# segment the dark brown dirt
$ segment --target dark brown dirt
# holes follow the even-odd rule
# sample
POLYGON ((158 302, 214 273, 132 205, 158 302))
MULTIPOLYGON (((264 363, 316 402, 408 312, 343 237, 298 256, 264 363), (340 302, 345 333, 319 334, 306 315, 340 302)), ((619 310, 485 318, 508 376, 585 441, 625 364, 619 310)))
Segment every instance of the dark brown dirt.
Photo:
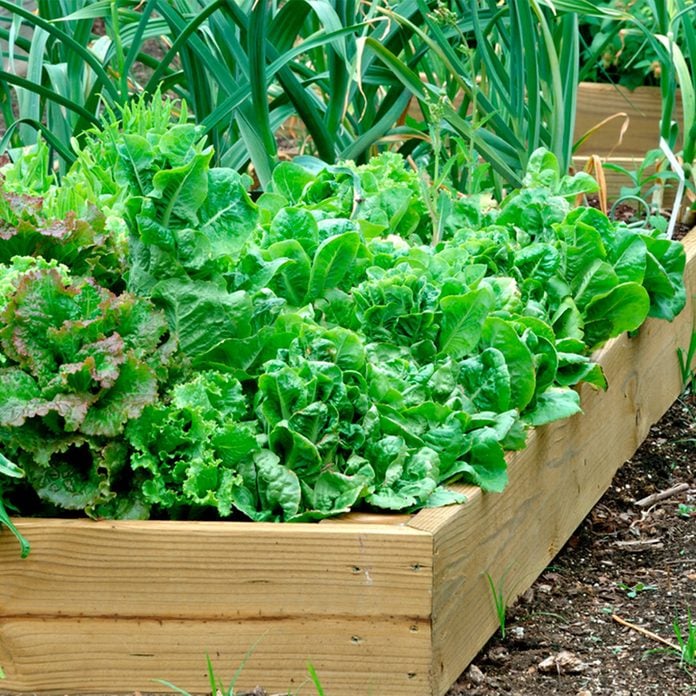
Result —
POLYGON ((684 394, 656 426, 633 458, 620 469, 611 487, 556 558, 528 592, 506 613, 506 638, 496 634, 446 696, 489 696, 493 694, 583 696, 675 696, 696 693, 696 665, 680 664, 679 654, 654 638, 616 622, 616 616, 676 645, 673 623, 677 620, 684 634, 688 631, 689 611, 696 631, 696 396, 684 394), (642 508, 636 501, 679 484, 687 484, 682 492, 642 508))

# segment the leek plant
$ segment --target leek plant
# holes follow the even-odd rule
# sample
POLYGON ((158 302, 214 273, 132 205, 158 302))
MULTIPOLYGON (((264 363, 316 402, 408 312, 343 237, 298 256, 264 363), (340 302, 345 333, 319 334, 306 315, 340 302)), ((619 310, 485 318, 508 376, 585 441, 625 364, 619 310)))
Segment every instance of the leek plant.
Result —
POLYGON ((3 47, 3 65, 0 74, 0 108, 9 127, 0 148, 31 145, 40 130, 65 168, 74 158, 73 140, 98 121, 105 109, 117 112, 138 95, 168 94, 186 100, 191 116, 211 138, 219 164, 242 170, 251 162, 261 189, 266 187, 277 160, 277 137, 283 124, 299 123, 311 153, 330 163, 344 159, 364 161, 379 148, 397 148, 424 161, 433 161, 433 147, 443 148, 447 160, 469 162, 459 177, 456 164, 449 169, 461 191, 471 190, 480 159, 491 165, 498 191, 518 185, 531 153, 542 146, 552 151, 566 171, 571 160, 578 64, 578 17, 574 11, 556 11, 562 3, 539 0, 439 0, 312 0, 38 0, 35 14, 20 0, 0 0, 0 43, 3 47), (405 117, 412 99, 418 100, 426 121, 405 117), (442 137, 433 139, 433 124, 442 137))
POLYGON ((424 71, 418 74, 387 49, 368 39, 366 43, 418 99, 427 118, 431 118, 431 104, 438 100, 443 127, 454 139, 473 144, 475 150, 493 169, 500 185, 518 186, 531 153, 543 145, 555 154, 565 171, 571 163, 578 68, 578 19, 575 13, 557 13, 538 0, 514 0, 503 4, 490 0, 456 0, 446 7, 440 2, 432 11, 424 0, 417 0, 423 21, 420 25, 394 11, 384 11, 388 17, 407 29, 419 41, 424 57, 419 67, 424 71))
POLYGON ((134 2, 71 0, 38 0, 34 12, 21 0, 0 0, 0 45, 2 52, 0 70, 0 112, 7 128, 1 149, 35 144, 39 131, 60 157, 63 167, 75 159, 71 140, 98 123, 104 106, 114 107, 127 102, 132 91, 137 88, 133 80, 135 63, 154 66, 156 60, 140 50, 143 42, 158 35, 158 25, 151 19, 152 7, 136 12, 134 2), (93 33, 94 18, 104 16, 108 35, 98 36, 93 33))
MULTIPOLYGON (((316 154, 329 163, 343 158, 364 159, 375 142, 393 133, 411 95, 398 79, 392 77, 363 45, 369 38, 407 61, 413 50, 410 33, 380 14, 387 0, 365 3, 358 0, 273 1, 227 0, 39 0, 36 13, 25 7, 23 0, 0 0, 0 40, 4 60, 0 76, 0 106, 8 131, 2 145, 18 147, 33 144, 40 130, 65 163, 75 159, 70 140, 98 121, 105 108, 117 110, 139 94, 169 93, 185 100, 195 121, 211 136, 220 164, 242 169, 250 160, 262 185, 266 184, 277 159, 275 132, 291 117, 300 118, 316 154), (95 20, 102 22, 102 36, 94 32, 95 20), (143 42, 150 41, 149 50, 143 50, 143 42)), ((415 0, 392 3, 406 20, 420 12, 415 0)))

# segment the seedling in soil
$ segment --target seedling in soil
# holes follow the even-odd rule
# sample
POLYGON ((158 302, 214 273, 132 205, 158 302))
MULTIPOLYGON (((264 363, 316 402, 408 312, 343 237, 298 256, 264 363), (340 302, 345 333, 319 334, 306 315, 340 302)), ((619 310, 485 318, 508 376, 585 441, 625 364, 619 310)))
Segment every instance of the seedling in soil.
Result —
MULTIPOLYGON (((246 692, 243 694, 235 691, 235 686, 243 669, 258 644, 258 640, 246 654, 236 671, 229 686, 225 688, 222 680, 217 678, 209 655, 206 654, 209 682, 212 696, 245 696, 246 692)), ((326 696, 315 668, 311 663, 307 663, 307 669, 309 678, 315 688, 316 696, 326 696)), ((193 696, 191 693, 163 679, 157 679, 156 681, 166 686, 182 696, 193 696)), ((0 678, 4 678, 1 668, 0 669, 0 678)), ((289 691, 286 696, 294 696, 289 691)))
POLYGON ((687 519, 691 518, 692 516, 696 514, 696 506, 680 503, 677 508, 677 516, 687 519))
POLYGON ((680 665, 687 667, 696 667, 696 621, 692 620, 690 609, 687 614, 687 631, 683 634, 677 619, 673 623, 673 628, 680 650, 680 665))
POLYGON ((502 579, 497 587, 496 586, 490 574, 486 573, 486 576, 493 599, 496 613, 500 629, 501 638, 505 640, 506 634, 506 602, 503 589, 504 579, 502 579))
POLYGON ((658 589, 657 586, 648 584, 648 585, 639 582, 631 586, 624 583, 617 583, 617 587, 625 592, 628 598, 633 599, 637 597, 641 593, 645 591, 655 591, 658 589))
POLYGON ((311 663, 307 663, 307 670, 310 678, 316 690, 317 696, 326 696, 316 671, 314 667, 311 663))
POLYGON ((680 348, 677 348, 677 353, 682 383, 684 389, 686 389, 692 379, 693 373, 691 366, 696 355, 696 331, 692 331, 692 334, 687 352, 680 348))
MULTIPOLYGON (((252 655, 261 639, 260 637, 248 650, 234 674, 232 680, 227 688, 225 688, 222 680, 217 678, 210 656, 206 653, 207 667, 210 687, 212 695, 223 696, 235 696, 235 686, 246 664, 252 655)), ((155 680, 173 690, 183 696, 192 696, 190 693, 166 680, 160 679, 155 680)))

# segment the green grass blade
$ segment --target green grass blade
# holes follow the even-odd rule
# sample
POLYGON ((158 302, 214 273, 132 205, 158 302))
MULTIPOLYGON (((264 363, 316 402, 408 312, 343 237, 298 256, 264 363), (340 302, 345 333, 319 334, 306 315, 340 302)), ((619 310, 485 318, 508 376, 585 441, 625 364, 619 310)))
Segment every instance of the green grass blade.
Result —
POLYGON ((307 670, 311 680, 315 688, 317 696, 326 696, 325 692, 321 683, 318 675, 312 663, 307 663, 307 670))
MULTIPOLYGON (((154 679, 154 681, 163 685, 171 689, 182 696, 193 696, 189 692, 164 679, 154 679)), ((215 691, 212 692, 215 693, 215 691)))

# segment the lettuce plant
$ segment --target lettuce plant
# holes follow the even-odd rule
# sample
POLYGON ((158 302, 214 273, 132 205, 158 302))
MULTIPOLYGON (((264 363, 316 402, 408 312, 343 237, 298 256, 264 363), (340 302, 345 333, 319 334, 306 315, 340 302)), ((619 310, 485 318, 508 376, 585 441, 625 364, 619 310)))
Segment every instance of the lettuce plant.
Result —
POLYGON ((77 216, 60 225, 49 217, 68 200, 64 187, 50 187, 40 196, 5 191, 0 231, 0 439, 4 498, 22 513, 80 509, 95 517, 234 517, 278 521, 314 520, 360 507, 408 511, 462 500, 447 484, 462 479, 491 492, 502 491, 507 481, 505 452, 524 447, 527 429, 579 412, 578 382, 607 386, 591 352, 613 336, 637 329, 648 315, 671 320, 684 305, 683 247, 654 233, 630 229, 591 209, 572 209, 570 201, 595 186, 588 177, 562 177, 555 157, 544 150, 532 154, 522 187, 494 206, 485 197, 453 198, 436 236, 418 177, 396 155, 382 155, 365 164, 327 165, 308 157, 276 166, 270 190, 253 203, 246 191, 248 180, 230 169, 210 167, 211 152, 194 126, 178 122, 167 128, 141 104, 123 122, 108 124, 105 136, 89 135, 65 180, 81 195, 77 216))

